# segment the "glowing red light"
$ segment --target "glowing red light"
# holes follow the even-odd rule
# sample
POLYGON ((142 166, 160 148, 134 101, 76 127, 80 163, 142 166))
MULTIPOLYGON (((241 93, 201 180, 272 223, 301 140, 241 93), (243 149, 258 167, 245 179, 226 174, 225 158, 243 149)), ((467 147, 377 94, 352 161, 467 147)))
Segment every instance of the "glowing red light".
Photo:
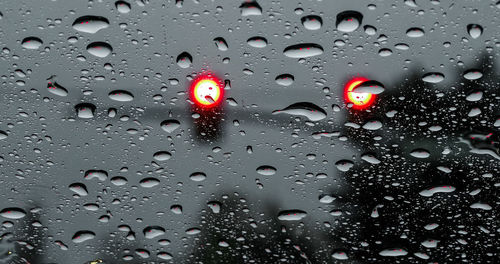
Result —
POLYGON ((352 92, 353 89, 358 85, 364 82, 369 80, 369 79, 362 77, 357 77, 352 79, 346 84, 344 93, 346 102, 353 104, 352 108, 358 109, 362 109, 368 107, 372 105, 376 97, 376 95, 375 94, 367 93, 360 93, 352 92))
POLYGON ((191 100, 199 106, 208 108, 213 107, 219 105, 223 98, 224 89, 221 81, 215 77, 211 75, 204 75, 199 77, 193 81, 191 86, 190 91, 191 100))

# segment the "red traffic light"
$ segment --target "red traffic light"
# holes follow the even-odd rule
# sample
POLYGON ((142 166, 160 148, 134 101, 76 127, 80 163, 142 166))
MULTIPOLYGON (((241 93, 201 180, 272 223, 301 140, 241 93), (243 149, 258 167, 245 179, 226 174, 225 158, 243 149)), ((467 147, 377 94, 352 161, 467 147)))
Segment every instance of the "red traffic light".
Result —
POLYGON ((372 105, 375 100, 376 96, 375 94, 369 93, 360 93, 352 92, 354 88, 364 82, 369 81, 369 79, 362 77, 357 77, 352 79, 346 84, 344 92, 346 102, 349 103, 353 104, 352 108, 357 109, 363 109, 368 107, 372 105))
POLYGON ((223 86, 221 81, 215 77, 211 75, 204 75, 195 79, 192 83, 190 90, 191 100, 197 105, 201 107, 208 108, 218 106, 221 102, 223 98, 224 91, 223 86))

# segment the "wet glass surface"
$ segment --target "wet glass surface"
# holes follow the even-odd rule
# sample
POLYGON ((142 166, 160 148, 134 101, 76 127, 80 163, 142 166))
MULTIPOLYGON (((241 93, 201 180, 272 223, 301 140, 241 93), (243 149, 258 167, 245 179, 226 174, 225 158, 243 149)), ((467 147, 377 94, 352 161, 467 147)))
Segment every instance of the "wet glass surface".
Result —
POLYGON ((0 1, 0 60, 2 97, 0 107, 0 263, 396 263, 499 263, 499 245, 500 101, 499 40, 500 4, 497 0, 453 1, 424 0, 374 1, 283 0, 279 1, 226 0, 28 1, 0 1))

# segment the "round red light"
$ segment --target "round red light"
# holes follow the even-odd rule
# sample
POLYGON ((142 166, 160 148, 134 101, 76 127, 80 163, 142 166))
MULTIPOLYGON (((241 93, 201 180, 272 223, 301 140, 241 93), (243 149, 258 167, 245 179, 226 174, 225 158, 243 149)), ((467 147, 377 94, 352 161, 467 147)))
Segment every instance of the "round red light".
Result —
POLYGON ((367 93, 360 93, 352 92, 353 89, 360 84, 364 82, 369 80, 369 79, 362 77, 357 77, 352 79, 346 84, 345 89, 345 100, 349 103, 353 104, 352 108, 358 109, 362 109, 368 107, 372 105, 376 97, 376 95, 375 94, 367 93))
POLYGON ((223 98, 223 94, 224 90, 221 81, 215 77, 211 75, 205 75, 199 77, 193 81, 190 92, 191 100, 199 106, 204 107, 211 107, 219 105, 223 98))

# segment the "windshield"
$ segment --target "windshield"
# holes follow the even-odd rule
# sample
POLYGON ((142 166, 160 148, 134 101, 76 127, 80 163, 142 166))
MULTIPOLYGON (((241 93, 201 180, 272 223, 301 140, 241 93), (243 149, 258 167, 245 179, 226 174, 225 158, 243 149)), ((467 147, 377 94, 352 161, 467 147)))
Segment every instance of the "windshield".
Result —
POLYGON ((500 3, 495 0, 474 1, 428 0, 371 1, 288 0, 284 1, 225 0, 27 1, 0 1, 0 63, 2 91, 0 111, 0 263, 232 263, 498 263, 500 143, 499 36, 500 3))

